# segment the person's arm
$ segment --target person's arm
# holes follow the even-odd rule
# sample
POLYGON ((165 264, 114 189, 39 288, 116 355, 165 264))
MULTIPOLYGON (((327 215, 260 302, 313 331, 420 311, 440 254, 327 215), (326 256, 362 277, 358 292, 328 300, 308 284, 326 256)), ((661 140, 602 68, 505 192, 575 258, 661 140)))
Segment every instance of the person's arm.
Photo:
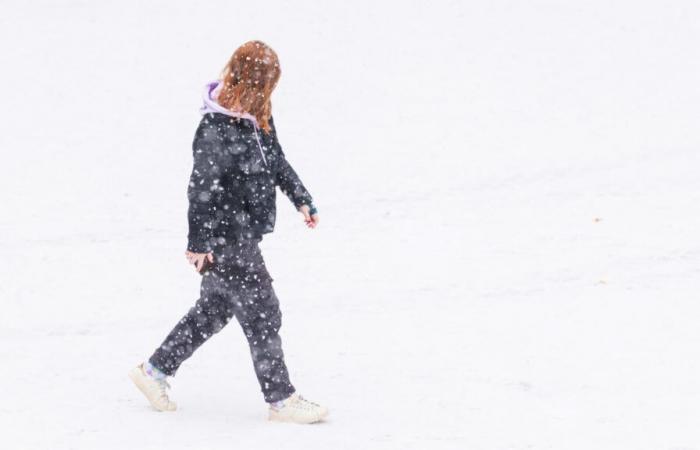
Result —
POLYGON ((297 209, 307 204, 311 209, 313 206, 313 199, 311 195, 305 187, 297 174, 285 157, 284 153, 279 149, 278 170, 276 176, 276 181, 283 193, 287 196, 297 209))
POLYGON ((223 143, 214 126, 202 121, 196 132, 192 147, 193 151, 193 168, 190 178, 187 192, 189 201, 188 215, 189 229, 187 251, 195 253, 211 253, 212 221, 214 216, 215 198, 221 190, 219 183, 223 172, 222 160, 224 152, 223 143))
POLYGON ((278 158, 276 168, 276 183, 281 189, 283 193, 287 196, 297 209, 300 209, 303 205, 307 205, 311 209, 315 211, 313 204, 313 199, 311 195, 303 184, 298 175, 286 158, 278 139, 276 130, 274 126, 274 122, 270 118, 270 124, 272 129, 274 144, 277 150, 278 158))

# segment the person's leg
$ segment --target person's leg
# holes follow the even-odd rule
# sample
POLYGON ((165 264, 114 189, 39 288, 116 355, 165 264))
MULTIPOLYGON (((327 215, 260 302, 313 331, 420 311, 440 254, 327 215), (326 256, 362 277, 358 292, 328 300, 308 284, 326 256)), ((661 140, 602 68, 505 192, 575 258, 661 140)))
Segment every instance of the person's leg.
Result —
POLYGON ((239 241, 220 250, 220 260, 228 273, 225 277, 234 296, 232 303, 235 315, 240 324, 249 343, 255 371, 266 401, 271 403, 288 398, 295 390, 290 381, 282 349, 281 339, 278 333, 281 326, 281 315, 278 299, 272 287, 272 280, 266 268, 259 246, 259 239, 239 241))
POLYGON ((269 403, 269 420, 305 424, 323 421, 328 414, 328 408, 309 401, 296 393, 294 387, 289 380, 289 375, 284 359, 279 331, 281 324, 281 315, 278 299, 272 286, 272 279, 267 271, 256 241, 253 245, 249 246, 246 256, 237 260, 243 262, 242 266, 247 267, 247 272, 242 274, 237 292, 241 295, 235 305, 235 314, 244 331, 249 343, 254 366, 265 400, 269 403))
POLYGON ((279 308, 279 301, 272 286, 270 277, 259 274, 247 274, 241 280, 239 291, 241 295, 239 302, 235 306, 235 315, 240 324, 249 343, 251 354, 256 375, 266 402, 271 403, 286 399, 296 391, 291 383, 285 362, 279 330, 281 326, 281 312, 279 308))
POLYGON ((227 283, 221 273, 216 270, 209 270, 203 277, 200 290, 200 298, 184 317, 179 321, 160 346, 148 360, 150 364, 166 375, 173 376, 181 364, 192 355, 195 350, 214 334, 221 330, 234 315, 233 307, 227 291, 227 283))

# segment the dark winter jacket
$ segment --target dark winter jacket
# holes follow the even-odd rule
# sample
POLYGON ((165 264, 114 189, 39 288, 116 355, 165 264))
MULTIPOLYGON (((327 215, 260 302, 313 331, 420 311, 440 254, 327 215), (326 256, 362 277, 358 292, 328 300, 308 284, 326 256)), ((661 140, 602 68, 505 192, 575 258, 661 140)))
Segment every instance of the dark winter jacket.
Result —
POLYGON ((274 230, 276 211, 276 186, 279 186, 297 208, 305 204, 312 206, 312 198, 287 160, 278 141, 273 120, 270 120, 271 132, 267 133, 257 128, 252 120, 232 117, 221 113, 206 113, 198 126, 193 143, 194 165, 188 188, 189 207, 188 216, 189 223, 188 250, 201 253, 212 251, 217 246, 241 239, 259 238, 274 230))

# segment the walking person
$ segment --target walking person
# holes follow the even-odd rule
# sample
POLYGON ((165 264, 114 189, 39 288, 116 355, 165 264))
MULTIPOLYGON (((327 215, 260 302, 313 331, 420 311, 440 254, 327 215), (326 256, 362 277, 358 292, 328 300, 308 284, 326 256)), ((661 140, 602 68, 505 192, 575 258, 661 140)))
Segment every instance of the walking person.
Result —
POLYGON ((275 192, 278 185, 302 215, 308 228, 315 228, 319 222, 319 216, 309 193, 285 157, 278 140, 271 112, 270 96, 280 77, 280 67, 276 53, 261 41, 249 41, 236 50, 223 70, 221 78, 206 85, 201 119, 193 141, 194 164, 188 187, 189 207, 188 211, 189 231, 186 258, 202 276, 199 299, 148 359, 130 371, 129 376, 155 409, 162 411, 176 411, 176 404, 169 397, 167 380, 197 348, 235 317, 241 326, 249 344, 255 372, 265 400, 269 405, 269 420, 310 423, 322 421, 328 413, 328 409, 301 397, 290 382, 280 339, 281 314, 278 300, 259 248, 263 235, 273 231, 275 223, 275 192))

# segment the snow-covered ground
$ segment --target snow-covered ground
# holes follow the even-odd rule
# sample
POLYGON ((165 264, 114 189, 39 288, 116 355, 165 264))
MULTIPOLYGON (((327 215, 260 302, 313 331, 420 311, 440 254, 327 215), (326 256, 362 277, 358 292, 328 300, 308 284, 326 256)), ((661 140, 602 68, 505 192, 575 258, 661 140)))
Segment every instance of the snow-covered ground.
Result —
POLYGON ((0 180, 0 449, 483 449, 700 450, 700 175, 700 26, 700 5, 694 1, 363 1, 343 2, 45 1, 3 0, 0 10, 0 102, 2 169, 0 180), (126 377, 127 370, 148 356, 197 297, 199 278, 185 262, 186 186, 202 85, 216 76, 237 45, 252 38, 264 39, 279 52, 284 72, 274 99, 275 118, 284 150, 316 198, 323 219, 320 228, 310 232, 282 196, 276 233, 264 240, 264 250, 284 312, 283 340, 293 382, 304 395, 329 405, 333 414, 326 424, 307 427, 268 423, 244 338, 234 322, 185 362, 174 382, 175 414, 153 413, 126 377))

